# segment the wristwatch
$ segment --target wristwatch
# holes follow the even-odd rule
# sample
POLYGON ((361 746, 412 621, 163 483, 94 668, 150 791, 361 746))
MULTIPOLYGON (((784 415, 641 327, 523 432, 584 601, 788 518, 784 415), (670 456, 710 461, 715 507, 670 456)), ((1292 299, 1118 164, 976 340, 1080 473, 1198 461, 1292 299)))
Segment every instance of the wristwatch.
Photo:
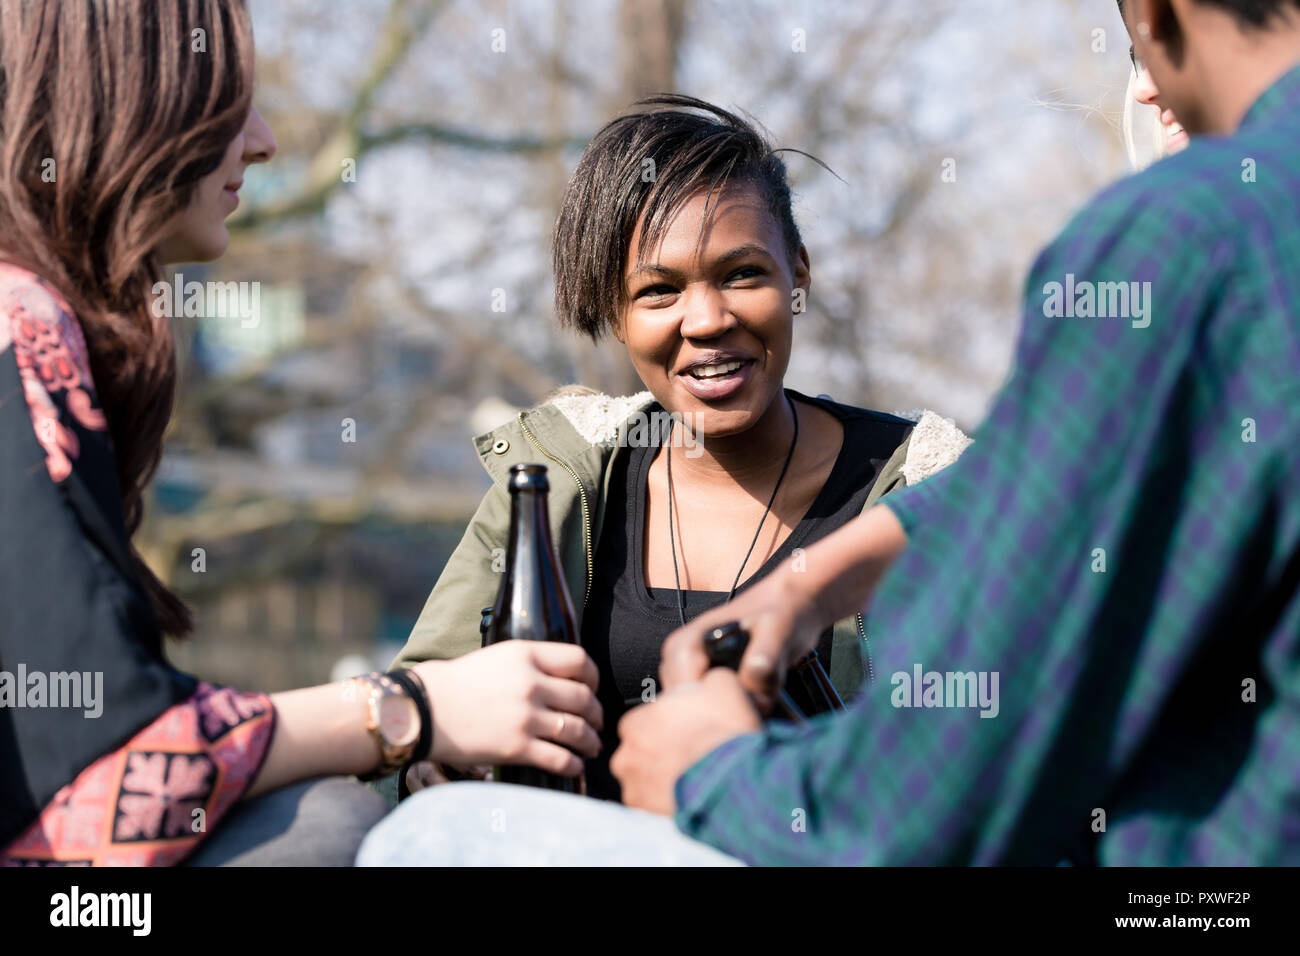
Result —
POLYGON ((422 721, 417 704, 404 688, 387 675, 376 672, 354 679, 367 691, 366 728, 375 739, 380 750, 380 765, 369 774, 358 777, 363 780, 376 779, 394 772, 414 757, 421 734, 422 721))

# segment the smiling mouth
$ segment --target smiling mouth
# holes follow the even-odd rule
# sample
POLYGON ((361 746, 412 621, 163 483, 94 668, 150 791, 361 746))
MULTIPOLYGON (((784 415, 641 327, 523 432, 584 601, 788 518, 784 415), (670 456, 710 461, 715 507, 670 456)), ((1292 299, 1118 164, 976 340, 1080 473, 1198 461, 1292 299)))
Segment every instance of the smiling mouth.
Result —
POLYGON ((700 381, 717 381, 729 377, 742 369, 746 365, 752 360, 731 360, 707 365, 698 365, 690 368, 684 373, 700 381))

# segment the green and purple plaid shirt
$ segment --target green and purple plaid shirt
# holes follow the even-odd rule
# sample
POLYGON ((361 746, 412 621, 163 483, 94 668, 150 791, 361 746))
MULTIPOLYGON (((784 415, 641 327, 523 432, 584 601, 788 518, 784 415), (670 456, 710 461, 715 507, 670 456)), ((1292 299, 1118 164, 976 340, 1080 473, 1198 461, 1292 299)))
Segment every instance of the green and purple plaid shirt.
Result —
POLYGON ((685 834, 758 864, 900 864, 915 863, 1300 864, 1300 67, 1263 95, 1231 138, 1207 138, 1097 197, 1038 259, 1029 278, 1015 371, 963 459, 944 472, 887 500, 908 532, 910 546, 882 585, 870 614, 877 678, 846 713, 797 728, 782 724, 728 742, 690 769, 677 783, 678 824, 685 834))

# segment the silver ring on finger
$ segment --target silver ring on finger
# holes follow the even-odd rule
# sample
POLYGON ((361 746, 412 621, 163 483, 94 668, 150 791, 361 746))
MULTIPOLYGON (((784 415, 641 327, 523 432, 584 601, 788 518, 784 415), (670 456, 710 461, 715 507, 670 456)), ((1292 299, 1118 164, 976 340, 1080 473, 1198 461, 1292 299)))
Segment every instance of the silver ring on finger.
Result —
POLYGON ((560 713, 559 718, 559 725, 557 729, 556 736, 557 739, 562 738, 563 736, 567 721, 566 715, 560 713))

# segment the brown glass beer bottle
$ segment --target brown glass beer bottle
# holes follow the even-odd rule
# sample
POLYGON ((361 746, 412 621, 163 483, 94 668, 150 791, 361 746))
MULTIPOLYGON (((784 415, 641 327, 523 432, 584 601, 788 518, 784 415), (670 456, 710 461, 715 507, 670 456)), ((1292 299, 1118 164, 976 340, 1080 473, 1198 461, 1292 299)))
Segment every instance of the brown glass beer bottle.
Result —
MULTIPOLYGON (((549 485, 546 466, 538 464, 516 464, 510 468, 508 487, 512 504, 504 575, 489 618, 485 613, 482 630, 484 646, 507 640, 528 640, 579 643, 573 607, 551 534, 548 510, 549 485)), ((502 765, 493 769, 493 780, 574 793, 585 793, 584 777, 568 778, 531 766, 502 765)))

